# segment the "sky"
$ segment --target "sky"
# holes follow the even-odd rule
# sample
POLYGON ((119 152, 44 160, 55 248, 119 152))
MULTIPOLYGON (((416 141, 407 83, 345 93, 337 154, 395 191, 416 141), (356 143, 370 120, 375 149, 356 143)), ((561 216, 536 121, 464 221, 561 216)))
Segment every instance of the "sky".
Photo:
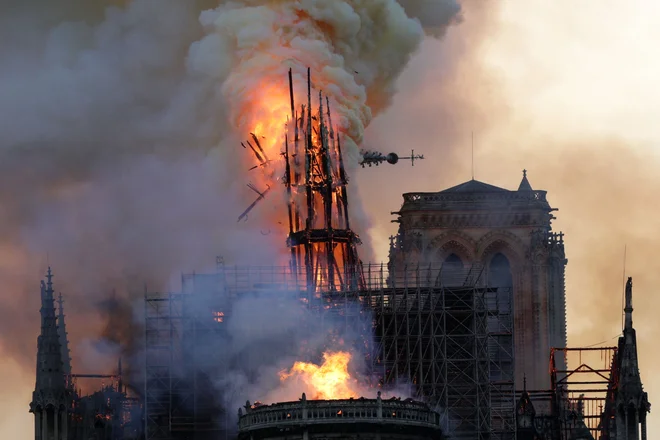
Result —
MULTIPOLYGON (((471 136, 474 132, 474 178, 509 189, 516 189, 525 168, 533 188, 547 190, 550 203, 559 209, 553 229, 566 233, 568 336, 570 346, 613 345, 620 330, 625 248, 625 275, 634 277, 634 319, 640 352, 641 374, 652 404, 660 386, 654 339, 660 329, 655 313, 659 305, 655 289, 660 279, 655 249, 660 245, 658 211, 655 194, 660 190, 660 129, 653 119, 660 105, 660 66, 654 46, 660 35, 654 26, 660 18, 660 6, 646 1, 616 2, 612 0, 557 1, 525 0, 492 3, 463 1, 463 21, 449 29, 443 40, 428 36, 397 82, 398 91, 391 106, 375 118, 365 131, 364 147, 406 154, 411 148, 427 157, 412 169, 406 163, 356 171, 353 181, 372 226, 360 233, 371 240, 374 260, 386 260, 389 235, 396 231, 390 213, 400 208, 402 192, 437 191, 471 179, 471 136)), ((47 258, 55 259, 57 248, 85 244, 91 248, 56 271, 56 281, 68 279, 83 267, 87 273, 77 288, 87 292, 99 283, 115 284, 120 296, 126 279, 151 270, 149 257, 165 254, 185 242, 184 254, 211 256, 218 244, 232 246, 215 235, 205 239, 216 220, 234 216, 204 202, 204 197, 217 195, 209 189, 217 183, 212 166, 204 168, 204 175, 180 165, 176 171, 154 159, 138 167, 126 167, 120 175, 102 175, 102 184, 89 193, 79 186, 51 189, 66 193, 55 204, 41 191, 37 199, 49 215, 38 216, 37 227, 20 229, 17 239, 4 242, 0 250, 3 314, 20 318, 15 327, 1 326, 4 336, 0 366, 0 438, 25 438, 32 434, 33 420, 27 409, 34 383, 34 350, 38 328, 38 299, 11 293, 12 286, 33 285, 35 294, 47 258), (188 210, 197 214, 183 240, 141 249, 136 268, 121 265, 122 253, 136 237, 156 239, 164 234, 180 231, 188 210), (165 216, 167 201, 188 200, 177 217, 165 216), (126 216, 140 219, 139 227, 129 232, 119 228, 126 216), (126 193, 148 193, 150 203, 137 205, 126 193), (83 191, 83 202, 65 203, 69 194, 83 191), (98 250, 110 245, 113 251, 100 257, 98 250), (67 213, 74 210, 77 223, 71 224, 67 213), (205 253, 193 252, 189 246, 204 247, 205 253), (39 227, 46 217, 52 222, 48 228, 39 227), (98 225, 103 233, 97 234, 89 225, 98 225), (101 194, 104 206, 93 203, 101 194), (150 197, 159 189, 167 190, 157 197, 150 197), (94 269, 100 263, 113 269, 94 269), (145 168, 151 182, 144 184, 145 168), (44 246, 54 255, 46 257, 44 246), (38 263, 27 261, 39 255, 38 263), (36 231, 36 236, 19 235, 36 231)), ((71 304, 69 328, 102 331, 107 324, 91 300, 71 304)), ((101 361, 80 355, 88 341, 80 336, 73 342, 74 364, 92 370, 101 361)), ((205 269, 201 258, 168 258, 168 268, 186 262, 179 270, 205 269)), ((25 204, 3 206, 6 221, 18 221, 25 204)), ((650 413, 649 434, 660 432, 660 418, 650 413)), ((164 77, 162 83, 141 85, 164 88, 170 85, 164 77)), ((167 62, 155 57, 149 61, 157 66, 167 62)), ((0 107, 0 114, 9 115, 7 107, 0 107)))
MULTIPOLYGON (((660 16, 658 7, 648 2, 581 1, 520 1, 498 2, 496 8, 485 10, 481 2, 464 2, 464 22, 450 31, 445 41, 428 39, 398 82, 400 90, 391 108, 369 127, 364 141, 375 148, 403 153, 413 150, 426 156, 412 168, 404 163, 391 168, 367 169, 356 178, 369 212, 375 212, 370 235, 381 258, 387 258, 388 237, 397 231, 390 214, 402 205, 401 192, 436 192, 471 179, 471 136, 474 132, 474 178, 508 189, 517 189, 524 168, 533 188, 546 190, 552 207, 559 208, 552 229, 565 232, 568 346, 616 345, 616 336, 620 333, 625 253, 625 276, 633 276, 633 319, 637 334, 642 379, 652 404, 660 388, 657 351, 654 342, 660 330, 656 314, 660 301, 656 293, 660 275, 656 254, 660 240, 660 212, 654 197, 660 189, 660 129, 655 121, 660 105, 660 62, 653 54, 653 43, 660 35, 653 24, 660 16)), ((652 412, 649 417, 649 435, 660 431, 660 418, 652 412)))

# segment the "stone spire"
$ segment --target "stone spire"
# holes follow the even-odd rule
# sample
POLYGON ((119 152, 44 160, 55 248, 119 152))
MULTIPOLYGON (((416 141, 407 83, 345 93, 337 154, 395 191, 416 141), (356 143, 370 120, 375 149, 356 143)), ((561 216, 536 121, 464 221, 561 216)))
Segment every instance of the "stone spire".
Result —
POLYGON ((617 414, 616 419, 618 438, 629 440, 640 440, 639 426, 641 423, 641 439, 646 440, 646 415, 650 410, 647 393, 643 391, 643 387, 639 371, 638 356, 636 341, 636 332, 633 326, 632 314, 633 310, 632 293, 632 278, 629 277, 626 284, 625 293, 625 323, 622 335, 619 339, 618 350, 618 366, 619 376, 618 381, 619 387, 616 399, 617 414))
POLYGON ((63 367, 63 371, 65 375, 70 375, 72 371, 71 368, 71 363, 70 352, 68 344, 68 334, 66 330, 64 310, 63 309, 63 302, 62 295, 60 292, 58 299, 58 321, 57 319, 58 326, 59 342, 60 340, 63 367))
POLYGON ((30 410, 35 416, 35 440, 65 440, 67 436, 67 393, 62 350, 58 328, 53 290, 52 273, 49 266, 47 274, 47 282, 41 281, 41 332, 37 342, 37 356, 36 383, 30 410))
POLYGON ((527 171, 525 168, 523 171, 523 177, 519 186, 518 191, 531 191, 533 190, 528 180, 526 175, 527 171))

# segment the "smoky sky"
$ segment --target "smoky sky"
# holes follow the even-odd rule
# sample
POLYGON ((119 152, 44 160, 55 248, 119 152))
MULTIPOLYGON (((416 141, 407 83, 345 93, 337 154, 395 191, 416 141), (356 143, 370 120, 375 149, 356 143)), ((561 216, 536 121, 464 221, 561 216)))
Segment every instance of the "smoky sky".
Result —
MULTIPOLYGON (((3 370, 20 378, 24 388, 1 394, 2 409, 16 408, 16 417, 1 425, 3 434, 19 438, 32 426, 26 409, 31 390, 38 323, 39 281, 49 264, 53 267, 55 290, 63 293, 74 368, 86 374, 113 368, 124 343, 138 330, 140 301, 145 290, 160 291, 178 288, 181 272, 213 270, 217 254, 232 263, 270 264, 284 245, 284 237, 270 235, 267 216, 251 215, 249 222, 236 224, 237 215, 254 199, 247 187, 246 159, 239 143, 244 133, 234 133, 231 117, 232 104, 222 84, 239 60, 208 20, 215 15, 201 11, 227 7, 228 2, 139 0, 89 2, 80 0, 10 1, 0 4, 0 210, 3 220, 0 229, 0 272, 4 293, 0 295, 0 344, 4 358, 3 370)), ((395 92, 394 81, 417 48, 425 30, 429 35, 442 36, 448 26, 459 22, 459 6, 452 1, 442 1, 443 6, 403 2, 411 21, 393 0, 375 2, 337 1, 332 5, 352 4, 366 21, 373 13, 398 19, 390 23, 393 33, 402 32, 410 39, 399 41, 402 52, 395 59, 393 50, 372 50, 369 59, 360 61, 365 78, 369 63, 382 67, 367 90, 374 115, 386 108, 395 92)), ((324 2, 308 1, 305 6, 321 14, 333 14, 324 2)), ((370 221, 356 195, 354 213, 365 227, 370 221)), ((262 212, 277 208, 277 199, 263 203, 262 212)), ((362 253, 368 259, 374 258, 369 242, 362 253)), ((242 4, 264 6, 270 2, 246 0, 242 4)), ((383 43, 389 34, 380 27, 383 43)))
MULTIPOLYGON (((368 128, 364 143, 404 154, 413 149, 427 158, 411 165, 367 170, 356 177, 369 212, 378 211, 370 235, 379 256, 387 256, 388 236, 397 230, 389 213, 401 207, 403 191, 439 191, 474 178, 508 189, 517 189, 524 168, 533 188, 548 191, 547 198, 556 211, 552 229, 564 232, 567 260, 566 283, 568 346, 615 345, 621 322, 624 275, 633 277, 634 323, 636 327, 642 379, 652 401, 660 387, 656 378, 658 357, 652 341, 660 330, 655 316, 659 267, 655 256, 659 243, 659 212, 654 199, 660 187, 659 133, 653 120, 658 104, 656 81, 660 66, 649 54, 651 44, 638 38, 643 35, 653 40, 657 12, 650 13, 640 4, 608 9, 604 4, 585 2, 566 16, 570 2, 513 2, 496 6, 467 1, 463 3, 462 24, 449 30, 445 41, 427 40, 399 82, 400 91, 389 110, 368 128)), ((657 417, 649 415, 649 433, 660 429, 657 417)))
MULTIPOLYGON (((54 267, 56 289, 67 296, 66 310, 75 367, 91 369, 116 362, 112 346, 97 347, 98 335, 105 334, 111 342, 131 330, 123 318, 134 311, 129 307, 118 322, 107 317, 107 298, 141 297, 145 285, 154 290, 177 288, 180 272, 211 270, 218 253, 233 261, 269 264, 284 241, 263 233, 269 226, 255 214, 248 223, 236 225, 236 216, 251 200, 244 176, 235 176, 245 163, 237 135, 228 131, 228 108, 221 84, 224 61, 218 48, 200 43, 206 32, 199 19, 201 10, 217 7, 217 2, 115 1, 14 1, 0 4, 0 258, 1 301, 0 320, 3 377, 16 377, 0 395, 3 435, 20 438, 33 429, 27 408, 33 380, 34 351, 38 326, 38 281, 48 263, 54 267)), ((400 1, 406 12, 420 21, 428 35, 399 80, 388 86, 389 99, 372 99, 373 108, 383 107, 365 132, 363 147, 405 154, 411 150, 426 155, 425 161, 353 171, 352 181, 371 227, 358 233, 375 249, 369 259, 386 260, 388 236, 396 231, 389 213, 400 208, 402 192, 440 190, 472 178, 514 190, 526 168, 533 188, 547 190, 550 203, 559 209, 553 229, 566 233, 569 345, 589 345, 612 340, 619 333, 624 246, 626 250, 626 273, 634 278, 634 318, 640 346, 641 373, 652 402, 658 383, 654 376, 653 336, 657 333, 655 287, 659 281, 656 260, 658 216, 654 201, 660 185, 657 175, 659 134, 650 128, 658 68, 648 55, 648 44, 628 30, 651 33, 646 23, 654 14, 636 4, 621 10, 591 4, 527 2, 516 6, 463 1, 460 13, 453 2, 400 1), (474 137, 474 169, 471 156, 472 133, 474 137)), ((659 425, 651 415, 650 432, 659 425)))

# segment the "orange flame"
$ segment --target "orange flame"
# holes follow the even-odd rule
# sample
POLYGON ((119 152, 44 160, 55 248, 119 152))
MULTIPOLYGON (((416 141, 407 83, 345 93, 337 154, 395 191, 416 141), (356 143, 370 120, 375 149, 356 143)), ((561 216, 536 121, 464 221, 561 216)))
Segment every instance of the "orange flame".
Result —
POLYGON ((285 382, 291 379, 296 379, 302 381, 307 387, 306 392, 311 399, 320 399, 324 400, 357 398, 359 397, 357 380, 353 379, 348 371, 348 365, 351 359, 351 353, 340 351, 338 352, 325 352, 323 355, 323 362, 320 366, 312 363, 301 362, 297 361, 289 371, 284 370, 280 374, 280 381, 285 382))
MULTIPOLYGON (((238 116, 238 124, 241 133, 254 133, 258 138, 266 156, 265 160, 279 160, 279 152, 283 150, 284 142, 285 125, 290 116, 290 103, 287 84, 279 79, 275 81, 266 81, 259 85, 246 101, 238 116)), ((250 154, 251 160, 256 165, 261 165, 258 159, 250 154)), ((269 167, 265 165, 263 169, 266 175, 269 167)))

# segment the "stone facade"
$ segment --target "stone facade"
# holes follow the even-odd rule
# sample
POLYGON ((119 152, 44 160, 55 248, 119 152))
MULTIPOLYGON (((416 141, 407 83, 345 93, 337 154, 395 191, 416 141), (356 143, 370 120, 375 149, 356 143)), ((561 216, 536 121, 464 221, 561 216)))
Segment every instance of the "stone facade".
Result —
POLYGON ((525 173, 517 191, 511 191, 474 180, 436 193, 406 193, 400 211, 396 212, 399 231, 396 237, 392 237, 390 253, 390 271, 395 267, 438 267, 439 271, 448 265, 468 267, 481 267, 490 287, 509 287, 513 294, 516 387, 521 388, 524 375, 531 389, 549 389, 548 361, 551 347, 566 347, 566 327, 564 274, 567 261, 564 252, 563 234, 552 232, 553 211, 546 198, 546 191, 532 190, 525 173))

